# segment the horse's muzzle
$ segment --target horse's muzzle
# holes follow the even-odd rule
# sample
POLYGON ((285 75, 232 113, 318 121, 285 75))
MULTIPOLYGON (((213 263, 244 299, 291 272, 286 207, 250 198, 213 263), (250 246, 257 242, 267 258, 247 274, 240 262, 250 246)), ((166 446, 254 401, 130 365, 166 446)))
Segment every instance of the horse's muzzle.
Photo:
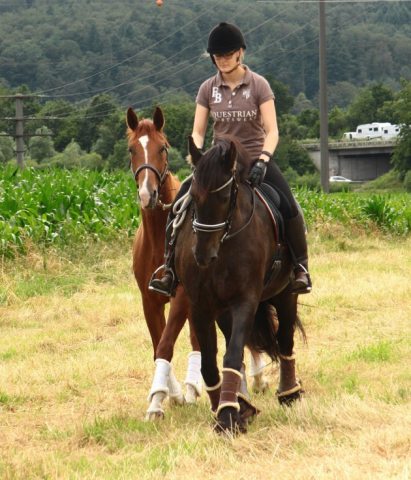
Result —
POLYGON ((139 191, 138 195, 138 199, 142 209, 149 210, 151 210, 155 208, 158 201, 158 192, 157 190, 153 190, 149 191, 146 189, 141 190, 143 191, 139 191))
POLYGON ((207 267, 215 261, 218 257, 218 252, 209 252, 201 253, 197 251, 196 247, 193 247, 192 251, 196 262, 198 266, 203 268, 207 267))

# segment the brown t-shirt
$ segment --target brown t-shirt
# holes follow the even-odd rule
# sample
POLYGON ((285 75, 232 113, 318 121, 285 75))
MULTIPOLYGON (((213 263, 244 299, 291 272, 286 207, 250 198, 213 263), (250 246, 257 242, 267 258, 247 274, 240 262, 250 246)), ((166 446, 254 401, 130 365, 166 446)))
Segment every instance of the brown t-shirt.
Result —
POLYGON ((237 138, 250 154, 253 159, 258 158, 261 153, 266 135, 259 107, 270 99, 274 99, 274 95, 269 84, 265 78, 251 71, 244 64, 243 66, 246 70, 242 83, 232 91, 224 82, 221 72, 206 81, 201 85, 196 99, 197 103, 210 110, 214 123, 214 136, 229 134, 237 138))

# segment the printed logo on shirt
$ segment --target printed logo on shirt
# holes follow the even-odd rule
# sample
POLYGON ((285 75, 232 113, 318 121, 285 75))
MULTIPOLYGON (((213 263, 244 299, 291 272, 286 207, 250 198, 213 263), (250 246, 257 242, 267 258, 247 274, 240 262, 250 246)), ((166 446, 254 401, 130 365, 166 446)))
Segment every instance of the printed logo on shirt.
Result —
POLYGON ((219 88, 217 87, 213 87, 212 90, 212 96, 214 99, 214 103, 221 103, 222 99, 222 95, 223 94, 219 93, 219 88))
POLYGON ((243 98, 245 99, 249 99, 250 97, 250 89, 246 89, 244 90, 243 91, 243 98))
POLYGON ((211 112, 214 122, 221 122, 250 121, 254 121, 257 119, 258 111, 256 108, 256 110, 244 111, 227 111, 211 112))

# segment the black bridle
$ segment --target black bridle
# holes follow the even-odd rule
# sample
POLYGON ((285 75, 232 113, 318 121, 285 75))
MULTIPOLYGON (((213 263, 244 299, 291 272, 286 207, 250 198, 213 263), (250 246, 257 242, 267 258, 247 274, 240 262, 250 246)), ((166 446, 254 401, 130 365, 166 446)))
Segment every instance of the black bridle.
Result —
MULTIPOLYGON (((130 162, 129 166, 133 174, 135 181, 137 181, 137 178, 140 172, 145 169, 148 169, 154 172, 158 180, 159 185, 158 193, 160 197, 160 189, 165 183, 170 172, 169 162, 168 157, 169 157, 168 150, 165 144, 162 150, 166 152, 166 164, 162 173, 159 172, 153 165, 149 164, 144 164, 137 168, 135 172, 133 170, 130 156, 130 162)), ((128 148, 131 155, 136 153, 132 148, 128 148)))
POLYGON ((238 195, 239 187, 235 177, 235 169, 232 175, 228 181, 218 188, 210 191, 210 193, 215 193, 222 190, 231 184, 230 201, 226 221, 218 224, 202 224, 196 220, 194 208, 193 211, 192 226, 195 233, 200 232, 213 233, 221 230, 225 230, 225 233, 220 241, 221 243, 232 238, 248 227, 254 215, 255 209, 255 193, 252 189, 252 213, 247 223, 239 230, 233 234, 229 234, 232 226, 234 210, 236 205, 238 195))

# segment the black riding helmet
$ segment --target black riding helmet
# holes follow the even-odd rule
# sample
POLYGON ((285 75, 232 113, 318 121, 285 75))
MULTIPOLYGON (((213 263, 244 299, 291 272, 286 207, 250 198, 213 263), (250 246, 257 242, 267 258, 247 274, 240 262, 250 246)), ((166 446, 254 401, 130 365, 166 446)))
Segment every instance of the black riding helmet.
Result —
POLYGON ((241 48, 246 49, 244 37, 240 29, 234 25, 224 22, 222 22, 212 30, 209 36, 207 51, 211 56, 214 54, 222 54, 237 50, 241 48))

